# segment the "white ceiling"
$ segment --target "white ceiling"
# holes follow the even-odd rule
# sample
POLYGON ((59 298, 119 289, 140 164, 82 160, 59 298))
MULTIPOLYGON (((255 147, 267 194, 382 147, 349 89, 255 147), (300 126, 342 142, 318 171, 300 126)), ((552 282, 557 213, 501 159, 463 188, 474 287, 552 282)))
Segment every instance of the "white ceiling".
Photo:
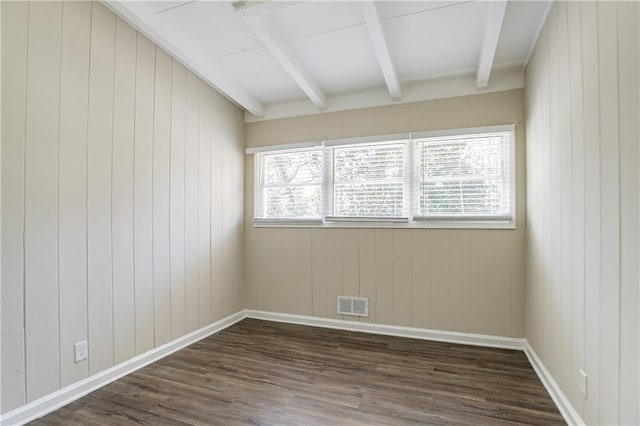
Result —
POLYGON ((550 1, 516 1, 500 2, 478 1, 395 1, 375 2, 373 21, 365 20, 364 1, 258 1, 233 4, 229 1, 106 1, 110 7, 246 110, 247 121, 311 113, 459 95, 469 92, 504 90, 524 86, 522 72, 548 11, 550 1), (391 99, 393 81, 399 82, 402 92, 398 99, 391 99), (484 88, 482 65, 488 70, 489 84, 484 88), (262 32, 254 28, 256 23, 264 24, 262 32), (382 38, 374 37, 377 30, 382 38))

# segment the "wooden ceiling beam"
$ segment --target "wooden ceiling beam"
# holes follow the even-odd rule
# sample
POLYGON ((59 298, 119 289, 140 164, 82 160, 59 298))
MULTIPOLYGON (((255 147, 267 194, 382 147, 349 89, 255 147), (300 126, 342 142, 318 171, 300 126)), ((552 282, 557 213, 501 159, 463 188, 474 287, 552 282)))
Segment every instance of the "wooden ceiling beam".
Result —
POLYGON ((390 51, 384 26, 376 5, 374 1, 362 1, 361 8, 367 27, 370 38, 373 46, 390 95, 393 101, 399 101, 402 97, 402 91, 400 81, 398 77, 393 59, 390 51))
POLYGON ((264 16, 258 18, 244 19, 254 33, 262 42, 271 54, 313 103, 320 110, 327 110, 327 99, 325 94, 299 60, 297 56, 285 40, 281 38, 276 30, 272 25, 268 17, 264 16))
POLYGON ((507 5, 507 0, 502 1, 492 1, 487 3, 489 8, 485 24, 485 28, 476 77, 476 85, 478 89, 482 89, 488 87, 488 85, 498 43, 507 5))

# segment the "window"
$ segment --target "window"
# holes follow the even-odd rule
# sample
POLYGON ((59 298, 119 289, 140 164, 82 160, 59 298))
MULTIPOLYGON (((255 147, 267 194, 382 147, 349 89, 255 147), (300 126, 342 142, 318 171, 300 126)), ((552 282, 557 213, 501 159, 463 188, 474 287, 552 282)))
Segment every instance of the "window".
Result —
POLYGON ((317 149, 288 150, 264 153, 258 156, 259 183, 257 191, 255 217, 259 218, 280 220, 287 219, 321 219, 322 214, 323 150, 317 149))
POLYGON ((514 125, 482 128, 419 133, 272 147, 248 149, 248 153, 255 154, 255 207, 254 224, 296 225, 301 223, 328 226, 466 227, 515 228, 515 148, 514 125))
POLYGON ((416 192, 418 199, 415 219, 466 219, 470 218, 483 219, 510 219, 512 215, 511 197, 512 187, 512 139, 511 132, 495 132, 454 136, 430 137, 415 140, 415 156, 417 164, 416 192))
POLYGON ((407 140, 369 144, 356 144, 326 148, 327 155, 330 195, 327 199, 327 219, 354 218, 397 218, 406 216, 406 187, 405 183, 407 140))

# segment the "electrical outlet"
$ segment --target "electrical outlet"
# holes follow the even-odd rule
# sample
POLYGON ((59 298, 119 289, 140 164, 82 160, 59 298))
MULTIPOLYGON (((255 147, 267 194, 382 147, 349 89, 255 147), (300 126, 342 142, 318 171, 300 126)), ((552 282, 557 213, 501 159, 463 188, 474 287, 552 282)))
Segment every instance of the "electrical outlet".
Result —
POLYGON ((77 363, 88 358, 88 350, 87 341, 85 340, 86 341, 79 342, 74 345, 75 353, 75 362, 77 363))
POLYGON ((584 399, 585 398, 586 400, 588 393, 588 377, 586 373, 581 369, 579 370, 580 376, 580 391, 584 399))

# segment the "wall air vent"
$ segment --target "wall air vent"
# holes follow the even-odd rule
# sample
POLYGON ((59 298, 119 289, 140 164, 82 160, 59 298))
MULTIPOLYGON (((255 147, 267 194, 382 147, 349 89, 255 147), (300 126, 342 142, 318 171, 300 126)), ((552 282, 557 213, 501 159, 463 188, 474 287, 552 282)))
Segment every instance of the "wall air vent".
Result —
POLYGON ((343 315, 359 316, 368 317, 368 298, 355 297, 337 296, 337 313, 343 315))

